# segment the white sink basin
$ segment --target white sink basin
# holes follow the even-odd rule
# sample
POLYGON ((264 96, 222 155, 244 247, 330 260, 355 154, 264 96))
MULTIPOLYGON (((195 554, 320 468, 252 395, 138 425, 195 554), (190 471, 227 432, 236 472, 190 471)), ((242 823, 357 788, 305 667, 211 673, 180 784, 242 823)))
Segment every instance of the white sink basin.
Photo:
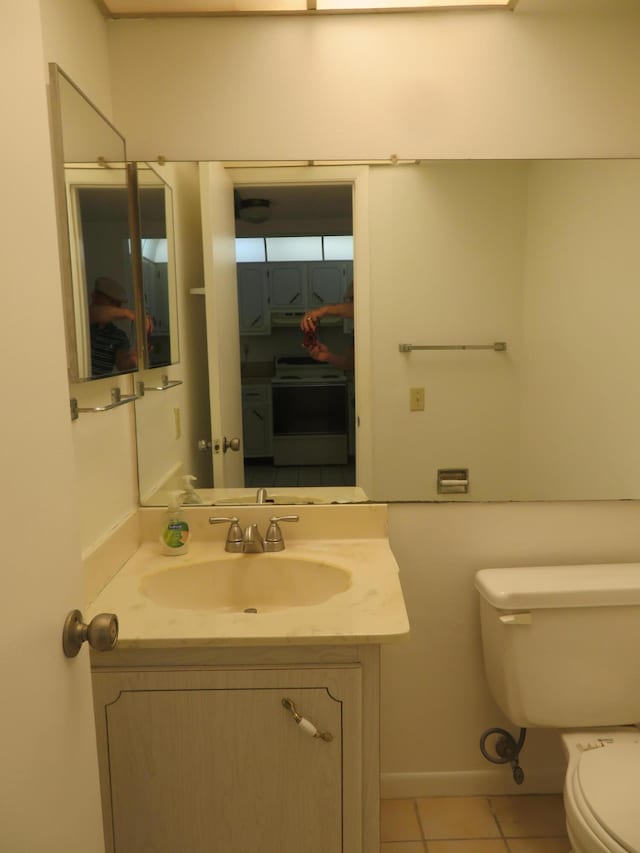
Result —
POLYGON ((350 572, 329 563, 277 554, 239 554, 212 561, 174 567, 143 576, 140 585, 140 592, 155 603, 169 608, 219 612, 255 612, 259 613, 320 604, 351 587, 350 572))

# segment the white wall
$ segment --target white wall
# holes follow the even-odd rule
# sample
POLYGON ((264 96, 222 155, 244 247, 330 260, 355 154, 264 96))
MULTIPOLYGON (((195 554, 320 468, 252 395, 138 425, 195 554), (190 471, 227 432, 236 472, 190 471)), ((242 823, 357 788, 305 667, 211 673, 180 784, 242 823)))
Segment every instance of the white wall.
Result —
POLYGON ((122 21, 109 23, 115 123, 125 132, 134 158, 227 160, 322 159, 411 157, 525 157, 640 153, 640 116, 634 84, 640 72, 639 10, 616 15, 613 0, 593 4, 601 13, 564 14, 568 1, 521 0, 515 12, 323 16, 312 20, 299 17, 122 21))
POLYGON ((372 418, 374 467, 372 496, 378 500, 436 500, 437 468, 470 468, 470 499, 501 499, 514 493, 517 467, 518 407, 518 375, 510 349, 517 349, 521 336, 521 288, 526 206, 526 164, 479 162, 372 168, 369 181, 370 213, 372 372, 374 377, 372 418), (485 344, 506 340, 507 353, 458 351, 399 353, 399 343, 422 345, 485 344), (425 388, 425 412, 409 412, 409 388, 425 388))
POLYGON ((107 35, 107 23, 95 4, 84 0, 39 0, 45 63, 55 62, 83 90, 85 94, 108 118, 112 118, 112 100, 107 35))
MULTIPOLYGON (((73 440, 79 492, 80 526, 83 552, 88 552, 125 518, 135 511, 137 504, 137 486, 133 406, 125 406, 104 414, 83 414, 73 425, 73 440)), ((57 63, 74 81, 107 117, 111 119, 112 107, 106 22, 95 5, 84 0, 40 0, 43 31, 44 61, 57 63)), ((123 377, 70 386, 69 396, 77 397, 80 407, 100 406, 110 402, 110 388, 118 386, 125 395, 133 392, 132 377, 123 377)))
POLYGON ((636 439, 640 410, 634 392, 640 355, 636 322, 640 312, 640 291, 637 280, 640 257, 637 228, 640 217, 639 181, 640 161, 621 161, 536 163, 529 172, 523 303, 523 338, 519 364, 522 399, 521 424, 521 494, 530 499, 569 498, 588 493, 603 498, 637 497, 640 469, 640 444, 636 439))
POLYGON ((635 230, 639 215, 640 160, 476 161, 372 168, 370 177, 372 362, 374 375, 372 423, 375 467, 372 495, 377 500, 435 500, 438 468, 469 468, 469 500, 617 498, 639 497, 640 447, 635 440, 640 411, 633 389, 640 351, 635 325, 640 307, 640 293, 635 282, 640 256, 635 230), (398 344, 486 344, 505 340, 507 352, 398 352, 398 344), (425 412, 409 412, 409 388, 425 388, 425 412))
POLYGON ((515 733, 490 698, 483 675, 477 597, 474 588, 474 574, 480 568, 636 561, 640 558, 640 505, 636 502, 587 502, 577 503, 445 504, 394 504, 389 509, 390 542, 397 558, 411 626, 410 638, 384 647, 382 658, 382 755, 383 793, 387 796, 407 796, 561 790, 561 771, 564 765, 557 732, 530 729, 521 762, 528 780, 522 789, 513 784, 508 768, 495 768, 481 757, 478 746, 480 733, 491 726, 505 726, 515 733))

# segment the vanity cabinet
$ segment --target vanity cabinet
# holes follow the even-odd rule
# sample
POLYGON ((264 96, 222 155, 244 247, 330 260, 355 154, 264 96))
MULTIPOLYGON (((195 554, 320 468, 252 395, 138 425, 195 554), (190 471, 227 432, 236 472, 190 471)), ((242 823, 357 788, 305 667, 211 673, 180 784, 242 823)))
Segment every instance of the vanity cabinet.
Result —
MULTIPOLYGON (((195 660, 215 659, 214 664, 160 665, 161 650, 150 651, 156 666, 94 666, 93 683, 107 853, 153 850, 157 853, 300 853, 363 853, 378 848, 377 763, 366 753, 377 749, 377 713, 365 724, 362 717, 374 670, 355 659, 319 665, 304 651, 283 650, 285 657, 302 661, 298 665, 278 664, 275 650, 260 654, 241 649, 201 650, 195 660), (310 736, 282 702, 291 699, 299 714, 327 736, 327 740, 310 736), (363 749, 364 731, 375 732, 375 740, 363 749), (376 775, 373 788, 362 783, 372 768, 376 775)), ((145 658, 137 651, 138 664, 145 658)))
POLYGON ((243 446, 244 458, 256 458, 273 456, 273 436, 271 394, 271 386, 267 384, 243 384, 242 389, 243 446))

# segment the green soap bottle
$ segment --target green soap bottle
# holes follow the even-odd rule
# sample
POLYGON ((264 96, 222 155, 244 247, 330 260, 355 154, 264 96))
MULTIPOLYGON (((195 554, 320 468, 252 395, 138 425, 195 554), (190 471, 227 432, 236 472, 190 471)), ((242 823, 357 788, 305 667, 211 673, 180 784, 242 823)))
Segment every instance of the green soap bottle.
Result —
POLYGON ((190 533, 188 524, 181 510, 181 491, 175 491, 171 493, 165 521, 162 530, 160 539, 163 553, 173 556, 188 553, 190 533))

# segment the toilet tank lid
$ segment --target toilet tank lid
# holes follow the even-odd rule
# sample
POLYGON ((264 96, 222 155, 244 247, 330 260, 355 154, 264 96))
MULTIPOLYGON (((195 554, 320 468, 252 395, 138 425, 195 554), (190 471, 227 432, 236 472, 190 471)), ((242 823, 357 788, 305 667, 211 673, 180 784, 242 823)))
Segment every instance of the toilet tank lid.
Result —
POLYGON ((497 609, 510 610, 574 607, 627 606, 640 605, 640 563, 622 564, 593 564, 562 566, 544 566, 485 569, 477 572, 475 582, 476 589, 487 602, 497 609))

